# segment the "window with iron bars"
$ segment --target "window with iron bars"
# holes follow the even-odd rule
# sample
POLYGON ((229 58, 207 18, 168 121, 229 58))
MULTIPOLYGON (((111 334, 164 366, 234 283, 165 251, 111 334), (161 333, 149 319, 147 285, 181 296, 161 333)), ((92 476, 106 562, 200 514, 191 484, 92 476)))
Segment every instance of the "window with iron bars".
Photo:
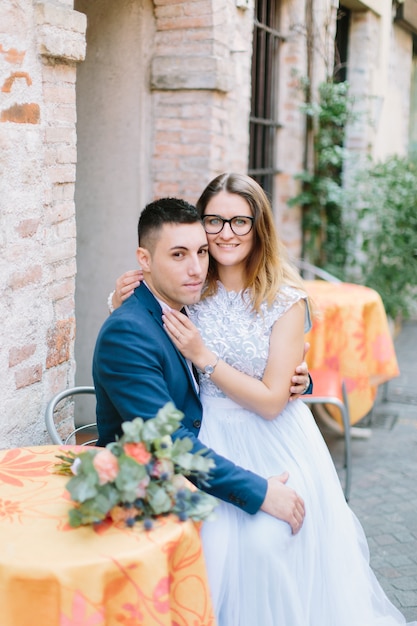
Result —
POLYGON ((279 30, 279 0, 255 0, 253 44, 252 73, 252 87, 250 127, 249 167, 248 172, 263 188, 272 201, 274 191, 273 187, 275 176, 278 172, 276 165, 277 131, 280 126, 278 119, 278 72, 279 50, 283 37, 279 30))

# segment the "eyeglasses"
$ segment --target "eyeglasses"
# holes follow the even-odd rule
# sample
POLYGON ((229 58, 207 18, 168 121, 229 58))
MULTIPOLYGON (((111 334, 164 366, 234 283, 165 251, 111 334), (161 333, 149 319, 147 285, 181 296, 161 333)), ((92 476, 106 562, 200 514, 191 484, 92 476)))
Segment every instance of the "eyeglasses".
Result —
POLYGON ((243 236, 249 233, 253 227, 254 217, 244 216, 236 216, 230 219, 226 219, 216 215, 205 215, 203 218, 203 224, 207 234, 219 234, 223 229, 225 224, 228 223, 233 233, 238 236, 243 236))

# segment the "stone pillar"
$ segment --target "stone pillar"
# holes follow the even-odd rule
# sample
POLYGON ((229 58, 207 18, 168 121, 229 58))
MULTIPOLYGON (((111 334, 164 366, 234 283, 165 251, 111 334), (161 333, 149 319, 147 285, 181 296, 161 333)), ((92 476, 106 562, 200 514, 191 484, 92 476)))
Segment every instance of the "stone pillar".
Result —
POLYGON ((72 384, 74 375, 73 349, 75 326, 74 309, 75 237, 74 189, 76 156, 75 109, 76 63, 85 57, 85 16, 73 11, 71 1, 58 3, 2 0, 0 11, 0 129, 1 208, 0 315, 2 322, 0 330, 0 385, 2 396, 0 447, 39 444, 48 441, 44 426, 44 411, 46 403, 55 392, 72 384))
POLYGON ((155 133, 153 162, 154 182, 154 196, 177 195, 194 203, 206 184, 215 175, 224 171, 247 171, 248 159, 248 136, 250 105, 250 74, 252 47, 253 8, 244 9, 237 7, 233 0, 224 1, 216 0, 205 4, 204 12, 200 2, 167 3, 163 0, 155 0, 156 29, 155 52, 151 70, 151 86, 153 90, 155 133))

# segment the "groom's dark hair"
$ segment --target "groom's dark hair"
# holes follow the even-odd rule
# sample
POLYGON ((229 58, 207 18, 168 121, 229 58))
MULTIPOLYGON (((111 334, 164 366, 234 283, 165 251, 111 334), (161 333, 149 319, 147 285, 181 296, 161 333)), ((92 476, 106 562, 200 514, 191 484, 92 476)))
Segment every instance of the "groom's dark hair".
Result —
POLYGON ((149 241, 151 236, 161 229, 163 225, 168 223, 175 224, 189 224, 199 222, 201 223, 201 218, 195 207, 182 199, 168 197, 159 199, 148 204, 142 212, 139 218, 138 225, 138 238, 139 246, 144 247, 149 247, 149 241))

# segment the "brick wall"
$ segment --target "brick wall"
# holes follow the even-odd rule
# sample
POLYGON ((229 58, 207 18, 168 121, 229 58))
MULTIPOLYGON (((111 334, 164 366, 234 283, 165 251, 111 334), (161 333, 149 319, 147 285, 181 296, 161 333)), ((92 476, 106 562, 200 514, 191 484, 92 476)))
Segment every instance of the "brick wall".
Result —
POLYGON ((1 215, 0 306, 0 387, 2 391, 0 446, 5 447, 43 443, 48 440, 44 429, 43 415, 46 402, 53 393, 72 383, 74 374, 73 345, 75 329, 74 309, 75 251, 74 187, 76 158, 75 107, 76 63, 84 57, 85 17, 72 11, 72 2, 50 3, 14 2, 10 0, 2 0, 0 11, 0 122, 1 215))
POLYGON ((166 0, 155 0, 156 31, 155 50, 151 71, 151 86, 153 90, 155 129, 153 163, 154 196, 179 195, 194 203, 210 178, 223 171, 246 171, 248 159, 248 130, 250 107, 250 69, 252 49, 252 10, 238 9, 234 1, 220 2, 201 1, 172 3, 166 0))
POLYGON ((370 155, 375 160, 382 160, 392 154, 406 154, 409 140, 410 90, 412 59, 412 34, 393 23, 391 2, 385 2, 381 7, 381 14, 378 15, 371 11, 352 11, 349 42, 348 79, 351 94, 355 99, 357 118, 348 128, 346 146, 353 155, 352 169, 359 159, 370 155))
MULTIPOLYGON (((155 122, 155 139, 153 159, 154 196, 179 195, 194 203, 206 183, 217 174, 226 171, 247 171, 248 162, 253 14, 253 6, 250 2, 247 10, 237 8, 235 1, 219 2, 202 1, 173 3, 166 0, 155 0, 156 31, 155 50, 151 73, 155 122)), ((285 203, 298 190, 292 176, 303 168, 304 130, 300 108, 302 97, 294 72, 304 75, 306 62, 305 39, 299 28, 304 18, 304 0, 282 1, 282 30, 287 37, 280 56, 279 120, 283 125, 279 138, 278 166, 281 172, 277 177, 277 194, 274 201, 276 220, 282 236, 294 256, 299 255, 301 247, 300 212, 297 208, 289 209, 285 203)), ((325 12, 329 5, 328 0, 321 0, 325 12)))

